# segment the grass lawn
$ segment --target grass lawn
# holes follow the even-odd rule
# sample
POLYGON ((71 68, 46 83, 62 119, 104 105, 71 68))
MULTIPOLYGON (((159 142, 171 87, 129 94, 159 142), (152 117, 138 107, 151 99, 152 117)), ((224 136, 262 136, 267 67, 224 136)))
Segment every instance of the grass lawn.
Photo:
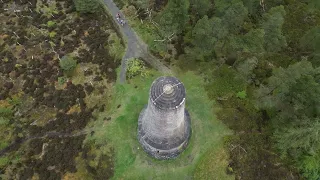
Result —
POLYGON ((223 137, 231 132, 224 124, 217 120, 213 112, 214 103, 209 100, 204 89, 202 79, 190 72, 182 75, 176 76, 184 83, 187 93, 186 106, 191 116, 192 135, 187 149, 177 158, 173 160, 162 161, 151 158, 142 149, 137 139, 137 126, 139 113, 147 103, 149 90, 152 82, 162 74, 153 71, 150 76, 146 78, 137 77, 129 81, 129 84, 122 85, 118 84, 114 85, 113 99, 108 110, 99 114, 98 119, 91 124, 95 130, 94 135, 88 135, 87 140, 103 146, 113 146, 115 153, 115 170, 114 179, 220 179, 234 179, 234 176, 226 175, 227 161, 228 157, 223 146, 223 137), (111 121, 105 121, 106 117, 111 117, 111 121))

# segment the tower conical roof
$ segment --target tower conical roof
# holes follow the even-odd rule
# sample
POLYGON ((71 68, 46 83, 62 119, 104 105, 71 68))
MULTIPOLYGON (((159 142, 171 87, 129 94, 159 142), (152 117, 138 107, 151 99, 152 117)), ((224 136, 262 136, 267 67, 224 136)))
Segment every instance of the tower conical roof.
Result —
POLYGON ((176 78, 168 76, 163 76, 154 81, 150 90, 150 99, 153 104, 157 107, 161 109, 175 109, 181 105, 184 102, 186 93, 183 84, 176 78))

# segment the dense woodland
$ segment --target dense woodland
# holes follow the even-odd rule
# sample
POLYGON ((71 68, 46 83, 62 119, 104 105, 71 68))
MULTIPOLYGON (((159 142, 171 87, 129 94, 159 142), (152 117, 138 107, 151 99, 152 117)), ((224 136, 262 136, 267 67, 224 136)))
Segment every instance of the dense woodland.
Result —
POLYGON ((228 125, 234 131, 234 135, 226 138, 226 145, 242 147, 239 152, 229 147, 230 159, 230 166, 238 179, 281 179, 302 178, 316 180, 320 179, 320 95, 320 1, 316 0, 170 0, 166 1, 150 0, 117 0, 118 5, 130 16, 137 14, 139 19, 152 24, 154 34, 148 42, 151 50, 169 64, 178 64, 183 71, 196 71, 204 77, 207 83, 206 88, 210 97, 218 102, 222 109, 218 113, 218 118, 228 125))
MULTIPOLYGON (((223 140, 229 155, 227 173, 235 175, 236 179, 301 179, 320 180, 320 4, 320 0, 121 0, 115 0, 132 26, 148 45, 151 52, 169 66, 178 68, 181 72, 194 71, 205 80, 205 87, 210 99, 214 100, 219 108, 216 112, 218 118, 234 132, 223 140)), ((0 75, 0 116, 1 136, 1 155, 0 164, 2 177, 9 179, 17 176, 21 179, 35 177, 45 179, 74 178, 66 172, 75 172, 75 168, 91 173, 91 179, 101 179, 112 177, 113 162, 110 154, 95 154, 90 145, 82 145, 85 136, 73 136, 68 133, 83 129, 96 112, 104 111, 106 104, 98 103, 98 99, 111 97, 103 89, 116 79, 115 68, 120 65, 121 54, 116 51, 123 48, 123 43, 118 39, 119 34, 108 16, 100 16, 104 11, 100 0, 91 0, 57 1, 53 6, 48 2, 41 0, 15 2, 21 7, 22 12, 4 11, 14 1, 2 0, 0 4, 0 25, 7 28, 0 29, 0 75), (58 130, 63 133, 57 138, 49 139, 37 137, 55 135, 45 133, 58 130), (73 74, 78 62, 87 68, 83 73, 82 79, 78 79, 80 68, 73 74), (43 115, 46 123, 35 126, 31 125, 43 115), (59 162, 56 157, 61 155, 63 150, 64 162, 59 162), (47 11, 39 11, 39 6, 47 11), (39 44, 44 49, 35 48, 39 44), (49 165, 54 169, 44 169, 49 165), (16 145, 28 141, 25 145, 16 145), (34 54, 26 53, 29 49, 34 54), (79 168, 80 161, 84 166, 79 168), (87 82, 85 76, 91 80, 87 82)))

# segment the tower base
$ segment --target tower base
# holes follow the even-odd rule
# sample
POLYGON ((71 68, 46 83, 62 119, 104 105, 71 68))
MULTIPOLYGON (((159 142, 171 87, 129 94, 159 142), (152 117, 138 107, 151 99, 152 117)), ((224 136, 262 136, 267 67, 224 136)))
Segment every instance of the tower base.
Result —
POLYGON ((157 159, 165 160, 166 159, 171 159, 175 158, 187 147, 189 140, 191 136, 191 123, 190 116, 187 110, 185 108, 185 131, 182 143, 176 144, 170 144, 170 142, 165 142, 162 140, 158 140, 157 142, 151 141, 146 135, 145 137, 145 133, 142 127, 142 120, 145 114, 146 106, 141 112, 139 116, 138 125, 138 139, 143 148, 146 153, 153 157, 157 159), (171 148, 167 148, 169 143, 171 148))

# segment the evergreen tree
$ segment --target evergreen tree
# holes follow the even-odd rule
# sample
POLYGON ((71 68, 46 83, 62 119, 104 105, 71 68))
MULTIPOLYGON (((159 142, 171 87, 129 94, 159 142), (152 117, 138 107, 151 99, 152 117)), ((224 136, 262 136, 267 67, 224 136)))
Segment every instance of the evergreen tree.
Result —
POLYGON ((184 29, 186 24, 188 21, 188 16, 189 0, 169 0, 169 1, 166 8, 165 9, 158 18, 161 26, 161 30, 163 35, 165 36, 169 36, 173 33, 177 34, 181 33, 184 29))
POLYGON ((263 53, 264 51, 264 45, 263 47, 264 41, 264 34, 265 34, 263 29, 252 29, 246 34, 242 36, 237 36, 233 38, 231 38, 230 47, 232 49, 235 51, 247 52, 252 53, 263 53))
POLYGON ((308 2, 310 9, 316 9, 320 10, 320 1, 318 0, 308 0, 308 2))
POLYGON ((260 8, 261 10, 260 1, 261 0, 242 0, 245 7, 247 7, 248 11, 251 15, 256 15, 258 12, 260 8))
POLYGON ((242 2, 241 0, 215 0, 214 3, 215 8, 216 12, 216 14, 215 12, 216 16, 220 17, 224 15, 225 14, 227 9, 234 4, 242 2))
POLYGON ((210 9, 212 5, 210 1, 211 0, 200 0, 202 1, 196 0, 190 0, 191 7, 193 11, 193 12, 197 13, 200 17, 202 17, 207 14, 207 13, 210 9))
POLYGON ((285 37, 282 34, 282 26, 284 22, 284 17, 286 13, 283 6, 276 6, 278 7, 271 8, 268 13, 264 14, 263 18, 264 18, 262 25, 263 30, 264 28, 265 34, 264 38, 265 40, 265 49, 270 52, 277 52, 287 45, 285 37))
POLYGON ((316 26, 310 30, 302 37, 300 41, 301 47, 304 51, 309 52, 309 53, 312 57, 311 56, 311 61, 314 65, 319 66, 320 66, 320 26, 316 26))
POLYGON ((198 20, 197 24, 195 26, 192 31, 192 43, 198 51, 195 53, 200 56, 205 56, 210 54, 213 50, 214 43, 218 40, 217 39, 214 35, 213 32, 213 25, 212 20, 208 19, 207 15, 206 17, 205 15, 202 19, 198 20))
POLYGON ((318 135, 320 134, 320 68, 313 68, 310 62, 304 60, 302 61, 290 66, 286 69, 281 68, 275 69, 273 75, 269 78, 267 87, 261 87, 258 92, 260 105, 269 110, 272 119, 272 123, 276 132, 275 137, 277 143, 276 145, 283 156, 294 160, 297 166, 304 172, 306 177, 315 177, 320 178, 320 167, 314 169, 313 167, 310 173, 310 167, 303 166, 303 161, 301 161, 307 154, 309 159, 315 158, 320 151, 320 139, 318 135))
POLYGON ((234 33, 239 31, 241 28, 243 24, 245 19, 247 18, 248 12, 247 8, 245 7, 244 6, 242 2, 232 3, 231 5, 225 12, 224 16, 222 18, 223 21, 226 25, 229 31, 234 33))

